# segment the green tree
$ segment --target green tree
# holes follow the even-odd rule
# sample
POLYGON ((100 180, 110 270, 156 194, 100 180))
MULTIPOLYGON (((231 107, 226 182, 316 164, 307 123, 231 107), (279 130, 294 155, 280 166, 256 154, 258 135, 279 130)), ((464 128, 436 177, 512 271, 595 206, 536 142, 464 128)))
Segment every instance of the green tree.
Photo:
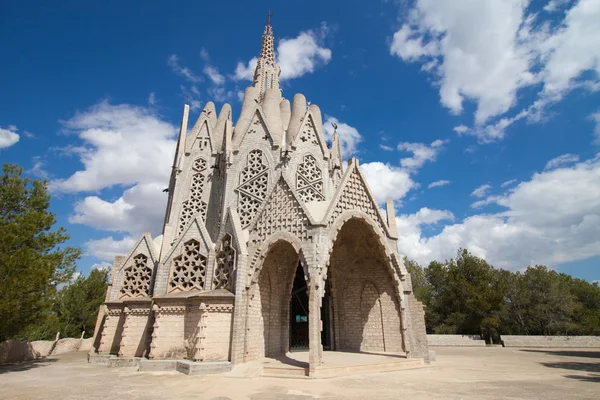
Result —
POLYGON ((412 287, 415 297, 425 305, 428 305, 431 295, 430 285, 427 281, 423 268, 414 260, 410 260, 405 256, 404 261, 405 266, 411 277, 412 287))
POLYGON ((46 181, 33 180, 22 177, 23 169, 15 165, 8 164, 3 166, 3 174, 0 180, 0 341, 10 338, 20 338, 27 326, 39 320, 51 309, 58 285, 69 281, 75 269, 75 263, 80 255, 80 250, 72 247, 60 247, 69 237, 63 227, 52 229, 56 221, 54 214, 48 210, 50 198, 46 181))
POLYGON ((62 289, 59 293, 58 300, 55 307, 61 329, 62 336, 69 337, 79 337, 84 330, 86 337, 92 337, 99 308, 105 300, 107 285, 108 270, 103 270, 93 269, 87 278, 80 276, 71 284, 62 289))
POLYGON ((459 249, 457 258, 443 264, 433 261, 424 272, 431 287, 431 299, 427 311, 429 313, 428 328, 435 333, 474 334, 482 335, 489 338, 498 336, 504 304, 504 300, 507 284, 505 277, 500 271, 496 270, 484 260, 471 254, 467 250, 459 249))

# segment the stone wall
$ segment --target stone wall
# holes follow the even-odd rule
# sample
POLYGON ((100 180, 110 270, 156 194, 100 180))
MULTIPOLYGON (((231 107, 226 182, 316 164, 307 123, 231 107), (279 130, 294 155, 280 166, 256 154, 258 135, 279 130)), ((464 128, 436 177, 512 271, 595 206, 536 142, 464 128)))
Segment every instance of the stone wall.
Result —
POLYGON ((503 335, 501 337, 504 347, 529 347, 552 348, 600 348, 600 336, 539 336, 517 335, 503 335))
POLYGON ((66 338, 56 341, 44 341, 22 342, 15 340, 8 340, 0 343, 0 364, 25 361, 37 359, 53 355, 58 355, 71 352, 80 351, 87 351, 91 350, 93 342, 93 338, 83 339, 66 338))
POLYGON ((481 340, 479 336, 467 335, 433 334, 428 334, 427 339, 429 346, 444 346, 459 347, 463 346, 467 347, 474 346, 485 346, 486 344, 484 340, 481 340))

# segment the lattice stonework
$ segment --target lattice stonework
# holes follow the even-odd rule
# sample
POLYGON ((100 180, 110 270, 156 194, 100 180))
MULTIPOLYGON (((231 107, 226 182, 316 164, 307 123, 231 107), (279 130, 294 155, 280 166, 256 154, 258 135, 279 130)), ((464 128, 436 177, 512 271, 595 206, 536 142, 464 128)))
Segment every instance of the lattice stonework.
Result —
MULTIPOLYGON (((189 222, 195 215, 200 214, 203 220, 206 221, 207 204, 202 199, 205 181, 205 175, 199 172, 192 176, 190 195, 188 199, 182 203, 182 207, 180 215, 178 234, 181 234, 189 222)), ((206 160, 199 158, 193 162, 192 168, 197 171, 204 171, 207 166, 206 160)))
POLYGON ((226 289, 232 291, 233 287, 233 272, 235 267, 236 253, 235 249, 232 246, 232 237, 230 234, 226 234, 223 238, 221 244, 221 248, 217 256, 217 264, 213 281, 213 289, 226 289))
POLYGON ((207 257, 200 252, 200 243, 192 239, 187 242, 183 245, 182 254, 173 259, 173 263, 171 269, 171 276, 169 284, 169 293, 177 290, 182 291, 186 291, 195 289, 200 290, 204 289, 207 264, 207 257))
POLYGON ((337 203, 329 221, 330 226, 343 211, 357 209, 369 215, 374 222, 376 222, 383 232, 384 229, 376 205, 370 198, 356 169, 354 170, 349 178, 337 203))
POLYGON ((302 163, 298 166, 296 178, 296 186, 298 190, 298 193, 304 202, 317 201, 325 200, 323 193, 323 181, 322 172, 317 164, 317 160, 311 155, 305 155, 302 163))
POLYGON ((299 202, 297 201, 292 192, 284 181, 281 179, 256 223, 255 232, 261 240, 265 240, 269 235, 279 231, 286 231, 291 233, 299 239, 304 240, 308 240, 308 220, 299 202))
POLYGON ((124 283, 120 291, 120 297, 143 297, 148 296, 152 272, 152 267, 148 263, 148 257, 143 254, 139 254, 133 258, 133 264, 125 269, 124 283))
POLYGON ((264 199, 265 199, 268 187, 268 167, 261 150, 254 150, 249 153, 248 158, 247 165, 242 171, 240 178, 240 186, 236 189, 239 194, 238 211, 241 221, 242 227, 248 226, 251 222, 264 199))
POLYGON ((300 141, 304 143, 311 143, 317 145, 319 144, 317 136, 315 130, 314 126, 310 118, 309 118, 304 125, 300 134, 300 141))

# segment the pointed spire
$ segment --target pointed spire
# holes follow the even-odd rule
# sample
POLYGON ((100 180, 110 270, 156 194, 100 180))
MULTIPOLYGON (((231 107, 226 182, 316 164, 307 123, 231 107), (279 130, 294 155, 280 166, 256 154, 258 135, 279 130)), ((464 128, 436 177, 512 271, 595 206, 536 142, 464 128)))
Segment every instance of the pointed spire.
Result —
POLYGON ((262 100, 267 89, 275 89, 279 90, 279 81, 280 69, 275 61, 274 38, 270 21, 273 13, 269 13, 268 17, 265 23, 265 29, 262 38, 262 45, 260 55, 257 61, 257 65, 254 74, 254 79, 253 86, 259 89, 259 99, 262 100))
POLYGON ((260 56, 261 59, 264 59, 267 64, 271 65, 275 65, 274 44, 274 39, 271 25, 270 24, 270 20, 274 13, 269 12, 267 20, 265 22, 265 28, 262 39, 262 46, 260 56))

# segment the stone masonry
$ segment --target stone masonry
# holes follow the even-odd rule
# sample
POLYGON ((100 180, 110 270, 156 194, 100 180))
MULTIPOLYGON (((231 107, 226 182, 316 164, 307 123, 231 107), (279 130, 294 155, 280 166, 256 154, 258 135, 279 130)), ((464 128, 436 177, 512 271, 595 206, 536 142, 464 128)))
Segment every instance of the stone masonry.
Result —
POLYGON ((413 295, 410 278, 397 250, 397 231, 393 201, 388 200, 383 214, 367 185, 356 158, 343 165, 339 135, 335 131, 330 146, 325 141, 320 109, 297 93, 292 102, 282 97, 279 81, 280 67, 275 63, 273 29, 267 23, 252 86, 246 89, 238 121, 233 123, 231 106, 226 103, 218 114, 212 101, 207 103, 192 128, 188 129, 189 107, 185 105, 168 191, 168 199, 162 235, 155 238, 144 232, 127 256, 116 256, 105 303, 99 315, 95 351, 101 354, 158 359, 185 359, 197 361, 230 361, 235 364, 288 352, 299 334, 308 342, 310 373, 317 371, 323 354, 322 331, 327 330, 329 350, 393 352, 405 352, 408 357, 428 359, 423 307, 413 295), (299 301, 298 290, 306 294, 307 304, 301 304, 305 317, 290 314, 291 301, 299 301), (303 273, 305 285, 296 288, 298 267, 303 273), (293 328, 294 320, 306 330, 293 328))

